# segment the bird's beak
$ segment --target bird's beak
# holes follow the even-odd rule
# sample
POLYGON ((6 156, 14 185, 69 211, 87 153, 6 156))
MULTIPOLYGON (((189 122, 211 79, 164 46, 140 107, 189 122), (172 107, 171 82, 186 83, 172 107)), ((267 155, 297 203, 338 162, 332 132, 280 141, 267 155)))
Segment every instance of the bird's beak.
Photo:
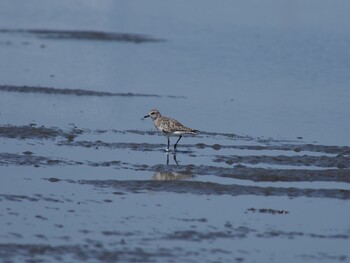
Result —
POLYGON ((151 116, 147 115, 145 116, 143 117, 146 118, 150 117, 151 116))

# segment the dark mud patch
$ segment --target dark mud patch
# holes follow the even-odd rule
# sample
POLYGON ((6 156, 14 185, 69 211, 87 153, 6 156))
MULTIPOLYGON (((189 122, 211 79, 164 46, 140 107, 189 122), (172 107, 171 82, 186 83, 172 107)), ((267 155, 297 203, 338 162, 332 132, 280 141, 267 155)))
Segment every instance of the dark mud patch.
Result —
POLYGON ((229 165, 236 164, 270 164, 275 165, 298 166, 311 166, 329 168, 337 168, 341 169, 350 168, 350 157, 346 157, 342 155, 338 155, 334 157, 324 156, 310 156, 306 155, 300 156, 286 156, 282 155, 276 156, 241 156, 236 155, 232 156, 218 156, 212 161, 217 162, 224 162, 229 165))
MULTIPOLYGON (((274 150, 283 151, 300 152, 304 152, 306 151, 311 152, 315 152, 328 154, 349 155, 350 153, 350 147, 346 146, 331 146, 312 144, 281 144, 277 145, 275 144, 269 145, 271 144, 262 145, 264 144, 256 145, 224 145, 216 144, 210 145, 202 143, 199 143, 195 146, 200 149, 210 148, 215 150, 228 149, 248 150, 259 151, 266 150, 264 151, 274 150)), ((259 142, 259 139, 251 137, 249 141, 255 142, 259 142)), ((236 140, 241 140, 238 136, 236 140)))
POLYGON ((147 35, 139 34, 125 33, 107 32, 99 31, 77 30, 62 30, 40 29, 0 29, 0 33, 7 34, 28 36, 32 36, 43 39, 68 40, 79 40, 102 41, 106 41, 127 42, 137 44, 157 42, 164 42, 164 39, 156 38, 147 35))
POLYGON ((43 196, 40 194, 32 195, 34 196, 18 195, 0 194, 0 202, 2 201, 21 202, 25 201, 32 202, 36 202, 43 201, 56 203, 71 202, 71 201, 67 199, 61 200, 51 197, 43 196))
POLYGON ((254 232, 255 230, 245 227, 238 227, 240 228, 223 231, 202 232, 194 230, 177 231, 166 236, 165 239, 172 240, 180 240, 187 241, 198 242, 206 240, 213 240, 225 238, 232 239, 238 238, 239 239, 246 238, 247 236, 250 232, 254 232))
POLYGON ((86 96, 109 97, 156 97, 179 98, 186 98, 182 96, 164 96, 153 94, 142 94, 129 92, 127 93, 120 93, 106 92, 89 90, 79 89, 57 88, 50 87, 32 86, 24 86, 4 85, 0 85, 0 91, 7 92, 30 93, 35 93, 51 95, 61 95, 82 96, 86 96))
POLYGON ((0 244, 0 258, 6 262, 12 262, 13 259, 20 259, 26 262, 47 262, 47 259, 51 259, 57 262, 71 262, 71 260, 85 262, 134 262, 153 262, 157 259, 167 259, 176 258, 173 250, 163 248, 149 252, 141 248, 130 249, 123 245, 121 246, 117 246, 113 249, 108 249, 104 247, 103 243, 97 242, 88 242, 87 244, 77 245, 65 245, 57 246, 46 244, 0 244))
POLYGON ((0 126, 0 137, 10 138, 25 139, 54 139, 58 137, 63 137, 68 139, 68 141, 72 141, 74 138, 83 133, 83 130, 75 128, 70 130, 68 133, 56 127, 52 127, 48 128, 43 126, 37 128, 33 123, 32 125, 16 126, 6 125, 8 126, 0 126))
MULTIPOLYGON (((108 167, 119 168, 117 169, 122 168, 122 165, 126 163, 123 163, 119 161, 112 161, 96 162, 88 161, 85 163, 89 166, 94 167, 108 167)), ((128 167, 123 167, 126 168, 128 167)))
POLYGON ((266 196, 281 196, 296 197, 329 198, 343 199, 346 200, 350 199, 350 190, 324 189, 309 189, 273 187, 263 187, 234 185, 224 185, 216 183, 207 182, 185 181, 178 180, 176 181, 132 181, 104 180, 81 180, 77 183, 84 185, 93 185, 94 187, 109 188, 120 192, 143 193, 150 191, 155 192, 187 193, 198 195, 220 195, 239 196, 243 195, 266 196))
POLYGON ((289 214, 289 211, 283 210, 279 210, 267 208, 259 208, 261 209, 254 208, 250 208, 246 210, 246 214, 247 212, 258 213, 265 214, 280 215, 284 215, 289 214))
POLYGON ((350 237, 349 233, 336 234, 328 235, 318 234, 312 233, 308 233, 293 231, 289 232, 278 230, 271 230, 260 233, 259 232, 256 236, 260 238, 283 238, 294 239, 300 237, 304 237, 322 239, 346 239, 344 240, 350 239, 350 237))
MULTIPOLYGON (((262 144, 284 143, 300 143, 303 141, 298 140, 282 139, 284 138, 278 139, 277 139, 269 137, 255 137, 247 135, 240 135, 232 133, 211 132, 205 131, 199 131, 199 136, 209 137, 214 138, 220 138, 233 140, 250 141, 255 141, 262 144)), ((204 143, 203 146, 207 146, 204 143)))
POLYGON ((30 155, 23 154, 1 153, 0 154, 0 166, 32 166, 36 167, 45 166, 68 165, 78 165, 79 163, 71 161, 67 161, 60 159, 54 159, 42 156, 30 155))
POLYGON ((345 255, 334 255, 327 253, 323 252, 319 252, 319 253, 312 255, 314 254, 304 254, 297 257, 304 261, 311 261, 311 260, 315 262, 325 261, 325 260, 330 262, 332 261, 347 262, 348 257, 345 255))
POLYGON ((243 226, 238 227, 234 228, 231 224, 231 227, 227 227, 225 231, 214 231, 204 232, 193 230, 176 231, 166 236, 165 239, 173 240, 177 240, 192 241, 197 242, 205 240, 214 240, 223 238, 236 239, 241 239, 246 238, 250 235, 254 235, 259 238, 281 238, 294 239, 300 237, 316 238, 325 239, 350 239, 350 234, 323 235, 311 233, 297 232, 289 232, 278 230, 271 230, 260 232, 258 230, 243 226))
POLYGON ((209 221, 205 218, 189 218, 191 219, 187 218, 173 218, 179 220, 179 221, 188 222, 197 222, 202 223, 206 223, 209 221))
MULTIPOLYGON (((128 168, 126 163, 118 161, 107 161, 97 162, 87 161, 83 162, 79 161, 67 160, 55 158, 51 158, 43 156, 22 154, 4 153, 0 153, 0 166, 26 166, 41 167, 64 166, 79 166, 84 165, 92 167, 111 167, 120 169, 121 168, 128 168), (125 167, 122 166, 125 165, 125 167)), ((59 179, 52 178, 50 181, 58 183, 59 179)))
POLYGON ((47 179, 48 181, 53 183, 58 182, 62 181, 61 180, 61 179, 53 177, 47 179))
POLYGON ((116 149, 128 149, 132 150, 145 152, 150 151, 157 151, 161 149, 165 150, 164 149, 164 145, 162 144, 139 143, 122 143, 124 142, 109 143, 98 140, 99 141, 79 141, 71 142, 63 141, 58 143, 59 146, 71 146, 89 148, 95 148, 97 149, 103 147, 101 148, 116 149))
POLYGON ((297 232, 289 232, 278 230, 271 230, 260 232, 258 230, 243 226, 240 226, 235 228, 231 226, 226 228, 226 230, 222 231, 201 232, 201 231, 192 230, 176 231, 166 236, 165 239, 174 240, 192 241, 197 242, 205 240, 213 240, 225 238, 232 239, 241 239, 246 238, 250 235, 254 235, 259 238, 282 238, 293 239, 301 237, 315 238, 320 239, 350 239, 350 234, 345 234, 323 235, 311 233, 297 232))

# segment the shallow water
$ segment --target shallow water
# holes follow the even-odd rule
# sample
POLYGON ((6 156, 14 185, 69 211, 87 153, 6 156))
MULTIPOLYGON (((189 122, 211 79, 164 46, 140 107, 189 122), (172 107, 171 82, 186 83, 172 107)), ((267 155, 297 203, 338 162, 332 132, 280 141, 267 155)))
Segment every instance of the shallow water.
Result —
POLYGON ((349 260, 350 216, 350 124, 349 29, 342 26, 349 23, 348 4, 343 2, 312 1, 306 2, 271 1, 246 3, 228 2, 219 5, 201 0, 199 13, 197 1, 151 1, 146 4, 140 1, 81 1, 74 7, 68 1, 50 2, 38 0, 33 4, 5 0, 0 11, 0 59, 7 63, 0 63, 0 220, 0 259, 5 262, 248 262, 345 262, 349 260), (177 153, 165 154, 166 139, 156 132, 151 121, 141 119, 153 107, 189 126, 200 130, 199 135, 182 138, 177 153))

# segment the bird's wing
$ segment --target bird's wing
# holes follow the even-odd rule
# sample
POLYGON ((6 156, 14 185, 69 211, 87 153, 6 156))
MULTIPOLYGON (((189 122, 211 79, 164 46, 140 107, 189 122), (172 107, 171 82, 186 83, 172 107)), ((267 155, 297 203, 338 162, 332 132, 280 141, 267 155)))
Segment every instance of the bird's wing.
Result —
POLYGON ((162 118, 160 121, 160 125, 163 132, 167 133, 176 132, 174 131, 186 132, 190 132, 193 130, 183 125, 178 121, 174 119, 168 118, 162 118))

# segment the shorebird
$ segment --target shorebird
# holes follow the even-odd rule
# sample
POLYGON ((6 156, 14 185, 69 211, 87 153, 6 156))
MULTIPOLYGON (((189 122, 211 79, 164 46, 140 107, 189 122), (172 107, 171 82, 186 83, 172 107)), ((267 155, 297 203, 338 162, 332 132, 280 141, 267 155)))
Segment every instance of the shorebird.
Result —
POLYGON ((196 134, 198 131, 194 129, 189 128, 183 125, 178 121, 174 119, 168 117, 162 116, 158 110, 154 109, 153 109, 149 111, 148 115, 144 116, 144 118, 148 118, 149 117, 153 120, 154 124, 158 131, 167 136, 168 142, 166 150, 168 153, 170 150, 170 141, 169 137, 175 137, 180 136, 174 145, 174 150, 176 153, 176 148, 178 143, 182 137, 183 135, 196 134))

